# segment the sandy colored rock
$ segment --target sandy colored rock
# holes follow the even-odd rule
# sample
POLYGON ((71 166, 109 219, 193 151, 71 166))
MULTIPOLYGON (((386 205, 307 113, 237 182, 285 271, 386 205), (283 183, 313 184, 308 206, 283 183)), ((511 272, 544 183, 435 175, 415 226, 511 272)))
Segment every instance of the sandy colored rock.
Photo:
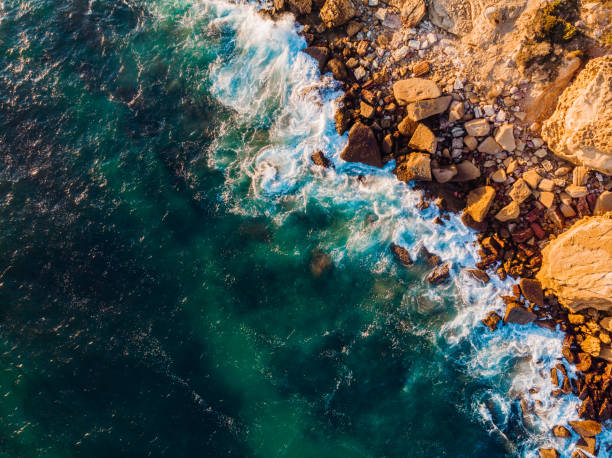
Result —
POLYGON ((382 167, 383 164, 377 140, 371 128, 357 121, 353 126, 349 132, 347 145, 340 155, 342 159, 349 162, 358 162, 377 167, 382 167))
POLYGON ((478 145, 478 141, 477 140, 474 136, 468 135, 469 136, 464 137, 464 143, 467 148, 471 151, 475 150, 476 149, 478 145))
POLYGON ((490 130, 490 126, 488 121, 484 118, 480 118, 469 121, 464 124, 464 127, 468 135, 475 137, 483 137, 489 134, 490 130))
POLYGON ((464 211, 472 217, 477 222, 483 222, 492 204, 495 197, 495 189, 490 186, 483 186, 470 191, 467 197, 467 205, 464 211))
POLYGON ((601 347, 601 343, 599 339, 593 336, 588 336, 579 344, 582 351, 595 357, 599 356, 600 351, 601 347))
POLYGON ((400 11, 401 18, 406 27, 413 27, 419 23, 425 15, 426 11, 426 7, 425 0, 391 0, 390 4, 395 7, 400 11))
POLYGON ((495 140, 497 143, 503 150, 511 152, 516 149, 516 144, 514 136, 514 128, 512 124, 504 124, 498 128, 495 134, 495 140))
POLYGON ((587 187, 583 186, 579 186, 572 184, 565 188, 565 192, 570 195, 570 197, 574 198, 578 198, 586 196, 588 194, 588 190, 587 187))
POLYGON ((593 215, 596 216, 604 215, 608 212, 612 212, 612 192, 608 191, 604 191, 603 193, 599 195, 595 204, 593 215))
POLYGON ((400 134, 407 137, 411 137, 414 133, 418 125, 419 124, 415 121, 406 116, 398 125, 398 130, 400 134))
POLYGON ((346 23, 359 14, 359 12, 351 0, 326 0, 320 11, 320 17, 324 24, 329 28, 337 27, 346 23))
POLYGON ((512 199, 520 204, 526 200, 531 194, 531 190, 527 184, 526 181, 521 178, 519 178, 514 184, 510 190, 509 195, 512 199))
POLYGON ((457 175, 451 181, 458 182, 462 182, 474 180, 480 177, 481 174, 479 168, 470 161, 465 160, 460 163, 456 165, 457 171, 457 175))
POLYGON ((586 66, 578 75, 573 83, 567 87, 559 99, 554 114, 542 124, 542 138, 547 142, 550 149, 559 156, 576 164, 595 169, 607 174, 612 174, 612 54, 602 57, 591 59, 586 66))
POLYGON ((539 200, 542 205, 547 208, 551 208, 552 207, 554 203, 555 196, 554 192, 542 191, 539 196, 539 200))
POLYGON ((572 207, 566 204, 562 203, 559 205, 559 209, 565 218, 572 218, 576 216, 576 213, 572 207))
POLYGON ((435 25, 455 35, 464 36, 471 32, 473 25, 473 19, 478 12, 470 2, 463 0, 430 0, 428 3, 428 12, 431 22, 435 25))
POLYGON ((452 100, 452 96, 444 96, 435 99, 425 100, 411 103, 407 105, 406 110, 407 117, 416 122, 434 115, 442 113, 448 108, 452 100))
POLYGON ((540 448, 539 451, 540 458, 559 458, 559 454, 556 449, 548 448, 540 448))
POLYGON ((436 83, 430 80, 422 78, 411 78, 397 81, 393 86, 393 91, 396 101, 401 105, 405 105, 412 102, 416 102, 429 99, 434 99, 441 96, 441 92, 436 83))
POLYGON ((450 106, 449 111, 449 122, 455 122, 461 119, 465 114, 465 106, 464 102, 458 101, 453 101, 450 106))
POLYGON ((515 201, 513 201, 507 205, 500 210, 495 216, 496 219, 501 222, 505 222, 517 219, 520 214, 520 205, 515 201))
POLYGON ((593 437, 601 433, 602 429, 601 424, 595 421, 591 420, 583 420, 581 421, 570 421, 569 423, 572 428, 575 432, 581 436, 586 437, 593 437))
POLYGON ((506 181, 507 177, 506 172, 502 169, 497 169, 496 171, 492 173, 490 177, 493 182, 498 183, 502 183, 506 181))
POLYGON ((432 181, 431 170, 431 160, 429 154, 421 153, 411 153, 406 159, 399 163, 394 171, 398 179, 405 182, 408 182, 412 180, 425 181, 432 181))
POLYGON ((361 101, 360 108, 360 113, 362 117, 369 119, 373 118, 373 117, 375 113, 375 108, 363 101, 361 101))
POLYGON ((556 239, 551 242, 542 250, 543 262, 537 278, 545 289, 554 291, 563 305, 575 312, 585 308, 592 307, 601 310, 612 311, 612 215, 583 218, 556 239))
POLYGON ((552 430, 555 437, 569 438, 571 435, 570 431, 565 427, 561 425, 556 425, 558 426, 554 426, 552 430))
POLYGON ((572 174, 572 184, 579 186, 582 186, 586 184, 588 177, 588 169, 582 166, 577 166, 573 169, 572 174))
POLYGON ((317 61, 320 72, 323 72, 327 63, 329 58, 330 52, 328 48, 323 46, 312 46, 304 49, 303 52, 307 54, 313 58, 317 61))
POLYGON ((502 149, 492 136, 485 139, 478 147, 478 151, 490 155, 494 155, 502 151, 502 149))
POLYGON ((535 169, 530 169, 523 173, 522 177, 528 184, 531 188, 535 190, 538 186, 538 185, 542 178, 539 174, 535 169))
POLYGON ((432 131, 428 127, 423 124, 419 123, 410 140, 407 147, 420 151, 424 151, 433 154, 436 152, 437 142, 436 138, 432 131))
POLYGON ((546 178, 541 180, 537 188, 543 191, 553 191, 555 186, 553 181, 549 179, 546 178))
POLYGON ((312 0, 274 0, 273 4, 276 10, 281 11, 287 9, 299 15, 310 14, 312 9, 312 0))

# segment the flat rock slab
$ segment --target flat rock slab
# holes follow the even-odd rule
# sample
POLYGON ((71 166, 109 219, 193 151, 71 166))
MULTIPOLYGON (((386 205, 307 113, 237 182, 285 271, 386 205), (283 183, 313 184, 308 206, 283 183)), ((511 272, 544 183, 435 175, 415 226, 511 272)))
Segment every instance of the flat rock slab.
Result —
POLYGON ((477 222, 483 222, 492 204, 495 197, 495 189, 490 186, 483 186, 470 191, 467 197, 467 206, 464 212, 468 214, 477 222))
POLYGON ((400 105, 405 105, 409 103, 429 99, 434 99, 441 96, 441 92, 436 83, 430 80, 421 78, 411 78, 398 81, 393 85, 393 90, 395 98, 400 105))
POLYGON ((424 100, 408 104, 406 109, 407 117, 414 121, 419 121, 435 115, 443 113, 449 106, 452 100, 452 96, 445 96, 434 99, 424 100))

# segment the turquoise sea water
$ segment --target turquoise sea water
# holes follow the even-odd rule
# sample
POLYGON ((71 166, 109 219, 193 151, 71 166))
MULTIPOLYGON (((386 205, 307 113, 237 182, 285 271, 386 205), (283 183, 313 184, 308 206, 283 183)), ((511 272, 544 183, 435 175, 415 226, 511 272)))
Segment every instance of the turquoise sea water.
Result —
POLYGON ((187 0, 111 1, 10 0, 0 3, 0 453, 6 457, 212 456, 307 457, 453 457, 536 456, 538 446, 552 445, 570 454, 572 445, 551 440, 548 430, 561 419, 575 416, 575 399, 552 399, 548 371, 560 357, 561 335, 533 327, 506 327, 492 335, 478 322, 489 310, 501 307, 497 294, 510 284, 479 285, 460 270, 475 263, 474 235, 453 216, 442 227, 433 223, 437 210, 418 211, 419 193, 396 181, 389 172, 342 162, 337 155, 345 141, 333 132, 333 100, 340 93, 328 76, 320 79, 313 62, 298 51, 305 46, 290 18, 275 25, 259 17, 252 6, 187 0), (420 259, 408 270, 394 263, 387 248, 392 241, 405 245, 416 260, 422 245, 453 264, 453 280, 433 288, 422 280, 430 268, 420 259), (335 170, 317 169, 308 156, 321 148, 336 162, 335 170), (332 266, 318 273, 317 260, 328 259, 332 266), (521 398, 532 408, 529 414, 521 414, 521 398))

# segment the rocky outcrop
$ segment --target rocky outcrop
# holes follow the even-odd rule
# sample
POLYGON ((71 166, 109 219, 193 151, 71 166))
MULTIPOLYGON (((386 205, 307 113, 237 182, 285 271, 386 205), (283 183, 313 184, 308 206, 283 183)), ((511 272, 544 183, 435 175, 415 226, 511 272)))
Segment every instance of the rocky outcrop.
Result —
POLYGON ((321 21, 329 28, 337 27, 346 23, 359 14, 359 12, 351 0, 326 0, 320 12, 321 21))
POLYGON ((612 175, 612 54, 591 60, 579 74, 573 84, 565 89, 558 102, 554 114, 543 124, 542 137, 554 153, 568 161, 612 175))
POLYGON ((560 302, 571 310, 576 311, 590 307, 601 310, 612 311, 612 215, 581 219, 568 230, 544 248, 542 252, 543 258, 542 267, 537 277, 545 289, 553 290, 558 297, 560 302))
POLYGON ((402 21, 403 21, 406 27, 412 27, 418 24, 424 16, 426 12, 425 0, 391 0, 390 4, 395 7, 400 11, 402 21))
POLYGON ((298 15, 310 14, 312 9, 312 0, 273 0, 274 8, 278 11, 288 10, 298 15))
POLYGON ((371 128, 359 122, 357 122, 350 130, 349 132, 347 145, 340 155, 342 159, 349 162, 358 162, 377 167, 382 167, 383 164, 377 140, 371 128))

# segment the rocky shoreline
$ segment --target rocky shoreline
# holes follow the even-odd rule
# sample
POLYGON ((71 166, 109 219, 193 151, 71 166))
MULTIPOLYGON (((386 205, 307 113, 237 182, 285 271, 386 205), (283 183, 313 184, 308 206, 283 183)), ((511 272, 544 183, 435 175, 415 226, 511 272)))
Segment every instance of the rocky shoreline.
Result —
MULTIPOLYGON (((485 283, 491 274, 520 280, 510 296, 502 297, 507 309, 492 311, 482 322, 493 331, 502 323, 533 324, 565 333, 563 358, 551 374, 556 396, 573 393, 583 401, 577 415, 582 419, 568 424, 581 437, 573 456, 597 455, 597 438, 602 423, 612 418, 612 164, 612 5, 607 1, 583 4, 570 0, 548 2, 519 0, 487 7, 478 1, 436 0, 274 0, 274 6, 261 12, 273 18, 290 12, 296 16, 308 45, 304 51, 316 60, 322 73, 332 73, 344 91, 334 118, 339 135, 348 132, 348 144, 340 156, 345 160, 380 167, 395 159, 394 173, 400 181, 412 182, 445 212, 462 212, 462 222, 479 233, 481 262, 468 272, 485 283), (578 377, 570 378, 566 365, 572 365, 578 377)), ((429 252, 423 255, 434 268, 428 279, 433 285, 444 281, 449 273, 449 265, 439 265, 439 258, 429 252)), ((413 262, 405 248, 392 244, 391 251, 400 264, 408 266, 413 262)), ((322 150, 311 157, 315 165, 332 166, 322 150)), ((557 437, 572 437, 565 425, 558 425, 550 432, 557 437)), ((541 456, 559 456, 555 449, 540 449, 541 456)), ((522 403, 525 415, 531 407, 522 403)))

